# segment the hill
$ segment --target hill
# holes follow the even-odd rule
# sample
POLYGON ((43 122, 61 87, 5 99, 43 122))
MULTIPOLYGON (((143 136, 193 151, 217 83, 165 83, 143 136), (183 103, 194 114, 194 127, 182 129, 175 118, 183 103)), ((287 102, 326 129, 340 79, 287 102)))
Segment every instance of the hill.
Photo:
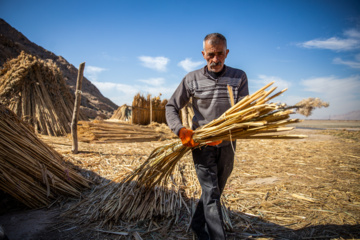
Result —
POLYGON ((353 111, 346 114, 341 115, 337 115, 331 116, 330 120, 360 120, 360 110, 356 111, 353 111))
MULTIPOLYGON (((61 56, 58 56, 27 39, 24 35, 11 26, 4 20, 0 18, 0 69, 6 61, 6 60, 18 57, 22 51, 37 57, 45 61, 54 62, 60 69, 64 77, 66 83, 69 87, 74 97, 74 91, 75 91, 78 69, 61 56)), ((86 78, 84 76, 82 86, 82 93, 81 105, 83 111, 88 118, 95 118, 96 116, 100 116, 108 118, 112 115, 113 111, 119 107, 110 100, 102 95, 100 91, 86 78)), ((86 59, 84 59, 85 63, 86 59)))

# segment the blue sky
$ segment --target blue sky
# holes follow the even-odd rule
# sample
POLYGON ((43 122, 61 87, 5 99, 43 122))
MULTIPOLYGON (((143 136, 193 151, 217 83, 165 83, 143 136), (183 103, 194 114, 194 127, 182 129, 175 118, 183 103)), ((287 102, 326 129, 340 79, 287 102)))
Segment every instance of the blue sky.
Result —
POLYGON ((268 0, 206 1, 150 1, 105 1, 74 1, 0 0, 0 17, 26 36, 31 41, 56 54, 62 56, 77 68, 81 62, 86 62, 85 75, 107 97, 117 104, 131 104, 134 95, 138 92, 155 96, 162 94, 161 98, 169 98, 186 73, 206 65, 202 55, 202 41, 205 35, 212 32, 220 32, 227 37, 230 52, 226 60, 227 65, 244 70, 248 74, 250 94, 273 80, 279 89, 288 88, 286 92, 276 100, 290 104, 294 104, 305 98, 318 97, 330 103, 330 108, 316 110, 310 118, 325 119, 337 114, 343 114, 360 109, 360 1, 340 0, 286 0, 272 1, 268 0))

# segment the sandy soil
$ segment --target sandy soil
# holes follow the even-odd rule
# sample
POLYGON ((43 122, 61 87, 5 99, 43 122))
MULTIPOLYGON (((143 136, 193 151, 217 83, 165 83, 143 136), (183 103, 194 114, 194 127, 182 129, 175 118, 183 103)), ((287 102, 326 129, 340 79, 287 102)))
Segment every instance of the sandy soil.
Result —
MULTIPOLYGON (((235 167, 224 192, 224 201, 229 211, 232 227, 229 232, 229 239, 246 239, 250 238, 267 239, 360 239, 360 157, 359 132, 351 133, 344 131, 324 131, 304 129, 295 129, 291 134, 306 134, 307 138, 299 140, 239 140, 237 143, 235 167)), ((158 228, 146 222, 141 226, 137 223, 123 223, 124 230, 105 234, 99 231, 80 231, 79 226, 60 227, 59 215, 77 200, 70 200, 66 202, 62 201, 55 203, 48 209, 27 210, 17 206, 1 212, 0 223, 4 228, 10 240, 55 239, 138 239, 180 239, 193 239, 192 231, 187 231, 189 216, 185 215, 178 225, 167 226, 161 222, 157 222, 158 228), (133 231, 136 226, 139 230, 133 231)), ((142 161, 154 148, 172 140, 157 142, 106 144, 98 144, 80 143, 79 148, 81 152, 77 155, 71 154, 71 143, 69 138, 56 138, 42 136, 43 140, 51 145, 67 159, 79 167, 84 175, 97 183, 111 179, 122 171, 125 164, 131 170, 129 162, 142 161)), ((182 161, 186 163, 192 160, 188 154, 182 161)), ((192 196, 198 198, 198 192, 192 196)))

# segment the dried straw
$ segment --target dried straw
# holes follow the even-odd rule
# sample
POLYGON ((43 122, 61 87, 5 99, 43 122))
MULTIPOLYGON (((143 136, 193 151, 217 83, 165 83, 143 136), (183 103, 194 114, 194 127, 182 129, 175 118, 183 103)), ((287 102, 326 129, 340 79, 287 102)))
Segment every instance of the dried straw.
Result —
POLYGON ((133 124, 137 124, 146 125, 152 122, 162 123, 166 123, 165 114, 165 105, 167 104, 167 100, 165 98, 162 102, 160 99, 161 94, 158 96, 153 98, 149 95, 148 94, 146 98, 138 93, 139 94, 135 95, 133 100, 132 107, 132 111, 131 115, 133 124), (150 115, 151 117, 153 119, 150 119, 150 115))
MULTIPOLYGON (((0 72, 0 102, 8 107, 17 115, 32 126, 37 133, 54 136, 63 136, 71 132, 69 123, 71 123, 72 113, 74 106, 74 98, 65 82, 61 72, 55 63, 48 61, 47 62, 22 51, 19 56, 6 62, 0 72)), ((86 120, 86 117, 80 112, 80 120, 86 120)))
POLYGON ((64 163, 62 156, 42 141, 30 130, 31 126, 21 120, 10 110, 0 103, 0 189, 6 192, 29 207, 33 208, 46 206, 62 195, 80 197, 80 192, 84 187, 88 187, 88 181, 64 163))
POLYGON ((91 122, 87 121, 80 121, 78 124, 78 133, 79 141, 85 142, 98 143, 104 143, 127 142, 139 142, 154 141, 163 140, 172 137, 176 137, 176 135, 171 133, 170 129, 168 127, 164 128, 159 127, 158 129, 154 131, 153 125, 158 124, 153 122, 152 126, 146 126, 130 124, 125 122, 115 121, 109 121, 95 120, 91 122))
POLYGON ((110 119, 117 120, 119 120, 127 122, 131 122, 131 107, 130 107, 125 104, 121 106, 116 110, 114 112, 110 119))

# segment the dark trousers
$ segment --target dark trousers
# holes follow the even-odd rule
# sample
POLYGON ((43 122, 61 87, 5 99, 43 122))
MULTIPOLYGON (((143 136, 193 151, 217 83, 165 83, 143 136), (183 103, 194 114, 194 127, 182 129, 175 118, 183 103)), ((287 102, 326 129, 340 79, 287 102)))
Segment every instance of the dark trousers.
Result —
MULTIPOLYGON (((221 208, 220 198, 226 184, 226 182, 232 171, 234 160, 234 154, 231 144, 223 147, 211 146, 207 146, 193 150, 192 153, 197 176, 202 189, 202 193, 191 222, 191 227, 200 240, 222 240, 226 239, 221 208), (206 232, 205 226, 208 228, 206 232)), ((234 150, 236 145, 233 142, 234 150)))

